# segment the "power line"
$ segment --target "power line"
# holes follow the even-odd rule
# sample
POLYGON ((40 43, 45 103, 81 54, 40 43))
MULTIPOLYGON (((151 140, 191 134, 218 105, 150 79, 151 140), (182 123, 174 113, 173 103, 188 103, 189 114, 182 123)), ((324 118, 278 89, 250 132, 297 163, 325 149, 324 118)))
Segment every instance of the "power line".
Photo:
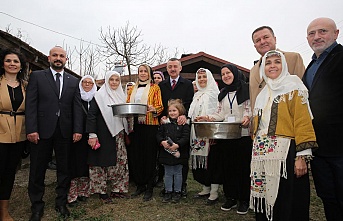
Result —
POLYGON ((53 30, 39 25, 22 19, 16 17, 4 12, 0 11, 0 14, 2 14, 15 19, 29 24, 40 28, 54 33, 68 37, 79 41, 88 43, 99 47, 103 47, 104 46, 94 43, 93 43, 89 41, 84 40, 70 35, 62 33, 62 32, 55 31, 53 30))

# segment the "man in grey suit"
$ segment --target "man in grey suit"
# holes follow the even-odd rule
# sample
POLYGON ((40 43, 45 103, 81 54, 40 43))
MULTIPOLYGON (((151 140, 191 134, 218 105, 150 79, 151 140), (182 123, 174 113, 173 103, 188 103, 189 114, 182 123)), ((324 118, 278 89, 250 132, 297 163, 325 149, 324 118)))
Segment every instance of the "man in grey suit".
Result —
POLYGON ((39 221, 43 215, 45 204, 43 198, 45 188, 44 182, 47 165, 51 157, 53 149, 55 152, 57 167, 57 181, 55 207, 56 211, 66 218, 71 214, 66 207, 67 199, 67 195, 70 183, 70 178, 68 174, 69 148, 72 141, 76 142, 81 139, 83 125, 80 93, 78 85, 79 80, 75 77, 65 72, 64 67, 67 60, 66 52, 62 47, 56 46, 50 50, 48 58, 50 64, 50 68, 45 70, 35 71, 31 73, 26 93, 26 131, 28 140, 33 143, 31 144, 30 163, 30 170, 28 191, 31 204, 31 208, 32 214, 30 220, 35 221, 39 221))

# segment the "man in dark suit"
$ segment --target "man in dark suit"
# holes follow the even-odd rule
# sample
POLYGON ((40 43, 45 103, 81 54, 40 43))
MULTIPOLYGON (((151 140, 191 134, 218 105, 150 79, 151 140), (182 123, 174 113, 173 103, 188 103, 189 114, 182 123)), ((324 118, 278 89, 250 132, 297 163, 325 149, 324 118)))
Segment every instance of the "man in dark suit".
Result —
POLYGON ((65 72, 64 67, 67 60, 66 52, 63 48, 56 46, 50 50, 48 58, 51 67, 47 70, 35 71, 31 73, 26 93, 26 131, 28 140, 32 143, 30 157, 30 170, 28 191, 31 204, 31 208, 32 214, 30 220, 34 221, 40 220, 43 214, 45 202, 42 200, 45 188, 44 182, 47 165, 51 157, 52 151, 54 149, 57 165, 57 181, 55 207, 56 211, 65 217, 71 215, 66 206, 70 180, 68 173, 69 149, 71 142, 76 142, 80 140, 82 135, 82 114, 80 93, 78 84, 79 80, 75 77, 65 72))
POLYGON ((309 45, 314 52, 311 62, 306 69, 303 81, 309 90, 309 100, 314 119, 313 124, 315 131, 319 148, 313 152, 314 157, 311 163, 311 168, 317 194, 322 200, 327 221, 343 221, 343 148, 342 144, 343 124, 342 112, 343 102, 343 89, 342 85, 343 79, 343 49, 342 45, 336 42, 339 32, 334 21, 328 18, 317 18, 310 23, 307 29, 307 38, 309 45))
MULTIPOLYGON (((181 77, 180 73, 182 69, 181 62, 176 58, 171 58, 167 63, 167 71, 169 75, 169 78, 167 78, 163 81, 159 83, 159 86, 161 91, 163 107, 164 107, 163 113, 161 114, 162 118, 168 115, 168 101, 171 99, 181 99, 186 110, 188 112, 191 103, 193 98, 194 92, 192 82, 188 80, 181 77)), ((183 165, 182 174, 183 180, 182 189, 181 193, 183 197, 187 197, 187 188, 186 190, 187 182, 186 184, 188 173, 189 168, 188 164, 183 165)), ((187 119, 185 115, 183 115, 178 117, 178 124, 182 124, 186 123, 187 119)))

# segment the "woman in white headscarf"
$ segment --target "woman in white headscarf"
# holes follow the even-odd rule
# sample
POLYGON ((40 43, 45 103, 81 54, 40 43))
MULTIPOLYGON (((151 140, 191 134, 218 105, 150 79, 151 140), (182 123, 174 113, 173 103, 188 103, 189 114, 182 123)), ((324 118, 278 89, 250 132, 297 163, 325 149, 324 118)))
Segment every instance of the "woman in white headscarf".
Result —
MULTIPOLYGON (((88 155, 88 150, 89 146, 87 142, 88 140, 88 135, 84 127, 84 132, 81 140, 72 144, 70 151, 70 166, 71 178, 72 178, 68 195, 68 203, 70 207, 78 203, 78 201, 84 201, 88 198, 90 194, 89 189, 89 168, 87 163, 88 155)), ((86 122, 87 115, 90 105, 90 103, 94 96, 97 89, 94 78, 90 75, 86 75, 82 77, 79 83, 79 87, 81 96, 81 102, 80 104, 83 110, 84 126, 86 122)))
POLYGON ((279 220, 277 221, 309 220, 309 213, 310 191, 307 164, 312 155, 311 148, 317 147, 316 139, 312 123, 312 115, 309 108, 308 97, 308 92, 306 88, 298 77, 288 73, 287 64, 284 56, 282 52, 274 51, 269 51, 263 57, 260 70, 260 74, 266 83, 266 87, 261 91, 257 97, 253 112, 254 120, 254 139, 252 152, 251 169, 251 196, 250 207, 255 209, 256 216, 256 220, 279 220))
POLYGON ((135 82, 128 82, 125 86, 125 91, 124 91, 126 95, 127 97, 127 95, 131 89, 135 84, 135 82))
MULTIPOLYGON (((203 185, 202 191, 196 194, 194 197, 199 198, 209 197, 208 203, 215 201, 218 197, 218 192, 219 182, 215 176, 216 171, 215 162, 216 148, 211 149, 211 154, 210 151, 210 140, 207 138, 196 137, 194 126, 193 124, 191 127, 191 138, 190 138, 192 170, 194 179, 203 185)), ((207 69, 201 68, 196 72, 196 78, 194 82, 198 90, 194 95, 188 114, 192 121, 199 116, 205 116, 212 113, 217 109, 218 103, 218 98, 219 90, 211 72, 207 69)))
POLYGON ((112 203, 112 198, 127 198, 129 174, 128 172, 127 153, 124 140, 125 133, 128 133, 126 118, 113 116, 112 109, 109 105, 116 104, 125 103, 125 95, 121 85, 120 74, 115 71, 108 71, 105 75, 105 83, 95 94, 93 101, 92 99, 87 119, 87 132, 89 132, 89 138, 88 143, 91 147, 88 159, 90 179, 90 185, 91 193, 98 193, 101 200, 105 203, 112 203), (111 192, 111 198, 107 193, 108 186, 111 192), (109 186, 106 185, 108 180, 109 186))

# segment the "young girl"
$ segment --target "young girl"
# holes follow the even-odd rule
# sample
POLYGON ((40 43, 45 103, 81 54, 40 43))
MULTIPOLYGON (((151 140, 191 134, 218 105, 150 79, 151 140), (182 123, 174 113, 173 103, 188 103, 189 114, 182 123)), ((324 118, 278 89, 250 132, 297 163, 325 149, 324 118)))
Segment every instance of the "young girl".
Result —
POLYGON ((184 107, 180 99, 176 99, 168 101, 168 117, 165 123, 160 126, 157 135, 157 141, 161 146, 159 156, 159 162, 164 165, 165 175, 164 181, 165 183, 165 194, 163 198, 162 202, 171 202, 178 203, 181 198, 182 174, 182 165, 186 163, 188 159, 187 154, 190 135, 190 127, 188 124, 182 125, 177 125, 177 119, 180 115, 184 115, 186 112, 184 107), (174 193, 172 197, 173 187, 174 187, 174 193), (173 184, 174 179, 174 185, 173 184))

